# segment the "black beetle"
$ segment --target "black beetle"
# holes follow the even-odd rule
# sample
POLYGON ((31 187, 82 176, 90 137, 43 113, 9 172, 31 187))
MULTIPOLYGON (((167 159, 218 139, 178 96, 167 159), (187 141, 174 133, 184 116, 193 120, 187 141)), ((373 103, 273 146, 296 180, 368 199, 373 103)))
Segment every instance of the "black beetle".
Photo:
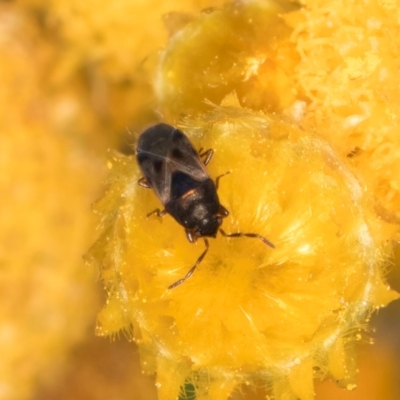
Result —
POLYGON ((214 150, 210 149, 202 153, 196 151, 191 143, 183 132, 165 123, 160 123, 146 129, 139 137, 136 149, 136 156, 138 164, 144 176, 139 180, 139 184, 146 188, 152 188, 165 208, 162 212, 158 209, 152 212, 148 216, 154 213, 161 217, 168 213, 185 229, 188 240, 193 244, 198 238, 203 237, 206 248, 189 271, 185 277, 170 285, 169 290, 179 285, 192 275, 197 266, 205 256, 210 246, 206 237, 216 237, 219 230, 223 236, 230 237, 244 236, 257 238, 270 247, 275 247, 271 242, 259 234, 251 233, 239 233, 227 234, 220 228, 223 219, 229 215, 228 210, 220 204, 217 192, 219 179, 224 175, 217 177, 215 183, 209 176, 204 166, 210 162, 214 150))

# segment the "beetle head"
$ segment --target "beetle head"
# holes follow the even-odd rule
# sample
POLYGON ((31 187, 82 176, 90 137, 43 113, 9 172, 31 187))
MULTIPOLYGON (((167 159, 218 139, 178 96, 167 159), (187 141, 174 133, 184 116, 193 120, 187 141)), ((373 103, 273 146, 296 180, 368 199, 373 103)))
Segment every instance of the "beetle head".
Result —
POLYGON ((194 229, 187 229, 186 232, 188 240, 193 243, 200 237, 216 237, 219 228, 222 223, 222 217, 214 215, 209 218, 204 218, 199 221, 197 227, 194 229))
POLYGON ((198 235, 199 237, 204 236, 216 237, 219 227, 222 223, 222 218, 218 216, 211 216, 210 218, 206 218, 202 219, 199 223, 198 230, 198 235))

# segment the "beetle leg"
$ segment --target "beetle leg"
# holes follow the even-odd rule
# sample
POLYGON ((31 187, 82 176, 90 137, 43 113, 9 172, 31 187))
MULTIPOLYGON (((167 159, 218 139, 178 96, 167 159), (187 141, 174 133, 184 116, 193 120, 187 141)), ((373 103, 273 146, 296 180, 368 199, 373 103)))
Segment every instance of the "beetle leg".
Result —
POLYGON ((231 171, 227 171, 227 172, 223 174, 218 176, 215 181, 216 187, 217 190, 219 186, 219 182, 220 178, 221 178, 231 173, 231 171))
POLYGON ((187 238, 190 243, 195 243, 198 237, 197 235, 196 237, 196 230, 194 229, 190 230, 185 230, 187 238))
POLYGON ((185 277, 177 281, 169 286, 168 289, 172 289, 180 285, 190 277, 194 272, 196 268, 201 262, 204 258, 207 252, 208 252, 209 246, 208 240, 204 238, 204 243, 205 241, 206 248, 201 254, 194 265, 188 272, 185 276, 185 277))
POLYGON ((156 214, 158 218, 159 217, 163 217, 168 213, 165 209, 160 211, 160 209, 157 209, 153 211, 149 213, 148 213, 146 217, 149 218, 151 215, 156 214))
POLYGON ((202 149, 200 149, 199 152, 199 157, 204 157, 205 155, 205 159, 203 161, 204 165, 207 165, 210 161, 213 155, 214 151, 213 149, 209 149, 202 153, 201 154, 202 149))
POLYGON ((143 187, 146 188, 151 188, 151 186, 145 178, 146 177, 142 177, 138 180, 138 184, 143 187))
POLYGON ((229 215, 229 211, 223 206, 220 203, 219 208, 218 215, 222 217, 223 218, 227 217, 229 215))
POLYGON ((257 238, 259 239, 265 244, 272 248, 275 248, 274 244, 264 237, 258 234, 254 233, 234 233, 228 234, 220 228, 219 230, 223 236, 228 237, 240 237, 244 236, 253 238, 257 238))

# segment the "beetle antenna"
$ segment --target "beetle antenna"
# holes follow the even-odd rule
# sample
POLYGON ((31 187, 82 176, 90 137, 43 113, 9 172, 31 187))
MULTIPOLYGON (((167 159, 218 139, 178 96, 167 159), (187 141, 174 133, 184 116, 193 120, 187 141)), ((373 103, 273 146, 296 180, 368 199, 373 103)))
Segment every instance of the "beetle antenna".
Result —
POLYGON ((275 248, 275 245, 267 239, 264 237, 258 234, 254 233, 243 233, 237 232, 239 233, 234 233, 228 234, 220 228, 219 230, 221 234, 225 237, 242 237, 244 236, 252 238, 257 238, 263 242, 265 244, 272 248, 275 248))
POLYGON ((196 268, 201 262, 204 258, 207 252, 208 252, 209 246, 208 240, 205 237, 204 239, 204 243, 205 241, 206 248, 199 257, 194 265, 188 272, 185 277, 177 281, 169 286, 168 289, 172 289, 180 285, 190 277, 194 272, 196 268))

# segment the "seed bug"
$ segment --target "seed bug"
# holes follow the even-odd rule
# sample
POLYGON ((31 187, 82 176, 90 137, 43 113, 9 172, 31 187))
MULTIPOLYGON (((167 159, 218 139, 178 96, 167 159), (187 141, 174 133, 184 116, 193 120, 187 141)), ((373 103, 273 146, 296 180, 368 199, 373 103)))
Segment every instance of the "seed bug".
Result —
POLYGON ((159 217, 169 214, 181 225, 185 228, 186 235, 189 242, 194 243, 199 238, 203 238, 206 247, 188 273, 181 279, 170 285, 168 290, 178 286, 190 277, 204 258, 209 248, 208 237, 216 237, 218 230, 224 237, 238 237, 245 236, 258 239, 271 248, 275 247, 267 238, 255 233, 227 233, 220 228, 223 219, 229 215, 228 210, 220 204, 217 192, 219 180, 224 174, 216 178, 215 183, 210 177, 205 167, 210 161, 213 155, 213 149, 198 153, 183 132, 165 123, 160 123, 146 129, 139 137, 136 150, 136 158, 143 175, 139 180, 139 185, 146 188, 152 188, 165 208, 163 210, 157 209, 147 215, 155 214, 159 217))

